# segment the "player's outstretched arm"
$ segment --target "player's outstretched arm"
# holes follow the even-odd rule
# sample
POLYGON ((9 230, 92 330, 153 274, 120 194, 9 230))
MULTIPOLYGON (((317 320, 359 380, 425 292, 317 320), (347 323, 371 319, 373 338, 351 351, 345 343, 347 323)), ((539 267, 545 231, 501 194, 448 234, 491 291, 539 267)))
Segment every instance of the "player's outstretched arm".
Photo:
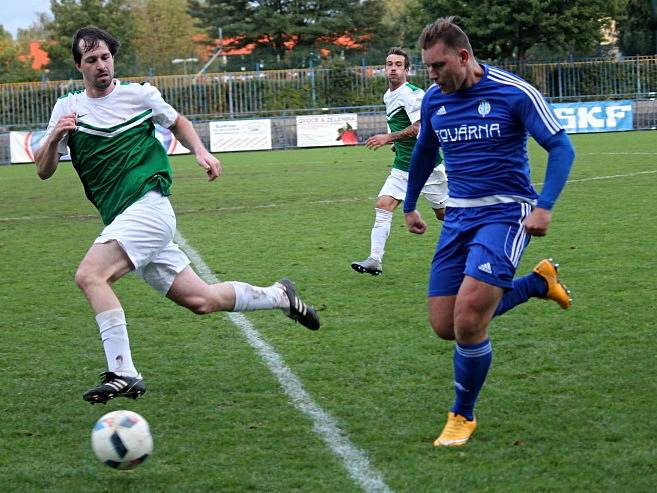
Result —
POLYGON ((35 153, 35 161, 38 176, 44 180, 50 178, 56 171, 61 154, 58 150, 59 141, 69 132, 75 130, 76 126, 76 113, 71 113, 60 118, 53 129, 35 153))
POLYGON ((420 124, 419 119, 418 121, 410 125, 401 131, 384 134, 378 134, 371 137, 366 141, 366 147, 370 149, 375 150, 387 144, 390 144, 399 140, 416 137, 418 135, 420 124))
POLYGON ((209 181, 215 180, 222 173, 222 166, 219 160, 217 159, 206 149, 191 122, 182 115, 178 115, 177 119, 170 129, 179 141, 186 147, 194 152, 196 160, 200 167, 205 170, 209 181))

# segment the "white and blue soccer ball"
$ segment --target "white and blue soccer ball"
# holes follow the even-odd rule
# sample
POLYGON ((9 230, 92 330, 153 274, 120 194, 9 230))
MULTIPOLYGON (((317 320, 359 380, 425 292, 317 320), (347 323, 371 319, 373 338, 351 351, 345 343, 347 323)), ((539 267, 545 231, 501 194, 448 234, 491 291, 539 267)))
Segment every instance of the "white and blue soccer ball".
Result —
POLYGON ((148 422, 137 413, 127 410, 117 410, 104 415, 97 421, 92 430, 91 443, 93 451, 100 461, 115 469, 126 470, 134 468, 146 460, 153 450, 153 441, 148 422))

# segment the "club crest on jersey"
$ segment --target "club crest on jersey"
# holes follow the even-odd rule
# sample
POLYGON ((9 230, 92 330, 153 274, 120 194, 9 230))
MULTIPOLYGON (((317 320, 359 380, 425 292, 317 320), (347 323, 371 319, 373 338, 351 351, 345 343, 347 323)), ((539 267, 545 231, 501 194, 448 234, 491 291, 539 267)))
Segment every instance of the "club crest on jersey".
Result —
POLYGON ((483 117, 485 118, 490 112, 491 110, 491 106, 487 99, 481 99, 479 103, 478 110, 479 114, 483 117))

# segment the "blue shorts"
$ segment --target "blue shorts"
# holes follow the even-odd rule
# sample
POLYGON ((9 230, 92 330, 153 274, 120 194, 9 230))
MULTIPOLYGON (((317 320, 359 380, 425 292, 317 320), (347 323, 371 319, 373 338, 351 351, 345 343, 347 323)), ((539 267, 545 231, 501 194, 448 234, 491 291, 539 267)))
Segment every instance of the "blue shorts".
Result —
POLYGON ((428 290, 428 297, 456 295, 465 275, 486 283, 506 289, 511 289, 514 275, 523 253, 530 240, 521 222, 531 213, 531 204, 511 202, 477 207, 447 207, 444 223, 432 262, 428 290))

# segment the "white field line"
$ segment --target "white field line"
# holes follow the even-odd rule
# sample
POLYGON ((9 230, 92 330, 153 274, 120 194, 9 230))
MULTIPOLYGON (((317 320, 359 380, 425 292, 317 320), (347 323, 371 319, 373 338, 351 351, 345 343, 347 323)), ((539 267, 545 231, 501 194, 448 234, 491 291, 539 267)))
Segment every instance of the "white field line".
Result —
MULTIPOLYGON (((28 216, 0 217, 0 222, 11 222, 30 221, 50 219, 91 219, 99 217, 95 214, 71 214, 69 215, 52 215, 28 216)), ((579 183, 600 180, 605 180, 625 178, 643 175, 657 174, 657 170, 644 171, 622 174, 590 177, 586 178, 568 180, 567 183, 579 183)), ((373 201, 376 197, 352 197, 354 198, 332 199, 321 200, 303 203, 305 206, 310 205, 318 205, 373 201)), ((248 206, 222 207, 209 210, 217 212, 230 211, 268 209, 279 207, 283 204, 260 204, 262 205, 248 206)), ((176 215, 199 212, 199 209, 176 209, 176 215)), ((629 153, 603 153, 610 154, 626 155, 629 153)), ((651 153, 635 153, 638 154, 653 154, 651 153)), ((209 209, 203 209, 204 213, 209 209)), ((538 183, 535 185, 542 185, 542 183, 538 183)), ((602 154, 600 153, 590 153, 593 154, 602 154)))
POLYGON ((568 180, 567 183, 578 183, 599 180, 617 179, 620 178, 632 177, 641 175, 656 174, 657 170, 650 170, 648 171, 644 171, 625 174, 602 176, 584 178, 580 179, 576 179, 568 180))
POLYGON ((589 152, 585 153, 581 153, 581 154, 586 155, 657 155, 657 152, 589 152))
MULTIPOLYGON (((316 404, 299 379, 285 363, 283 359, 261 336, 247 317, 240 313, 228 312, 227 315, 233 324, 238 327, 250 345, 255 349, 281 386, 296 408, 308 417, 313 422, 313 431, 319 435, 334 454, 341 459, 351 478, 367 493, 393 493, 389 486, 384 482, 381 475, 370 463, 365 452, 356 447, 348 438, 336 422, 333 417, 316 404)), ((186 252, 200 276, 210 283, 220 282, 195 249, 177 232, 175 238, 180 247, 186 252)))

